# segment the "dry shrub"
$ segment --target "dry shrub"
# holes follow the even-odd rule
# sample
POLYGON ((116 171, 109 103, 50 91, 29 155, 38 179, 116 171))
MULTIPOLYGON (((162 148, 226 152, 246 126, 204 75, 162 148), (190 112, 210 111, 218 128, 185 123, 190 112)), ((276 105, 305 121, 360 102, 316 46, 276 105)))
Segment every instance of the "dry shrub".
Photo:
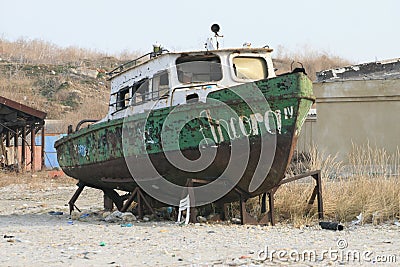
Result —
POLYGON ((292 68, 299 67, 298 62, 302 63, 308 75, 312 80, 316 80, 316 72, 333 68, 342 67, 353 63, 348 60, 340 57, 329 53, 325 51, 320 51, 313 48, 305 44, 304 46, 295 51, 290 51, 282 46, 278 46, 275 53, 275 64, 278 69, 277 74, 279 74, 291 71, 292 62, 294 62, 292 68))
POLYGON ((394 176, 399 175, 400 171, 399 169, 400 163, 400 151, 398 146, 395 154, 389 154, 383 149, 376 147, 372 147, 369 142, 361 146, 358 146, 353 143, 352 146, 352 150, 349 156, 349 160, 351 168, 351 172, 353 176, 383 177, 394 176))

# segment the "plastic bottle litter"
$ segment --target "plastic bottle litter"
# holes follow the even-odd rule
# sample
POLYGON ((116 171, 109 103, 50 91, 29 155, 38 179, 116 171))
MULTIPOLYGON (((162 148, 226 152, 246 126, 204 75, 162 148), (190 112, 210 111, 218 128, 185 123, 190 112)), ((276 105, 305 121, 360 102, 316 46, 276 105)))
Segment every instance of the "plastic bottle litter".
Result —
POLYGON ((69 224, 67 225, 73 225, 73 220, 69 219, 67 223, 69 224))
POLYGON ((102 241, 102 243, 101 241, 99 245, 101 246, 105 246, 106 244, 106 243, 102 241))
POLYGON ((121 227, 132 227, 132 224, 131 223, 127 223, 125 224, 121 224, 121 227))

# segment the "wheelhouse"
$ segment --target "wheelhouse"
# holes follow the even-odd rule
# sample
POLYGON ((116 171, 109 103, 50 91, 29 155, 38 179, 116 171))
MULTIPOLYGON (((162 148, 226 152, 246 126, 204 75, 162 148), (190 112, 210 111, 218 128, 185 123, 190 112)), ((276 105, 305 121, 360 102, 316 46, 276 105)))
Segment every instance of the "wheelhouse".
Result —
POLYGON ((242 48, 240 49, 230 49, 182 53, 168 53, 159 55, 149 60, 120 72, 110 78, 111 91, 108 116, 104 119, 113 119, 136 113, 140 113, 150 109, 155 109, 200 101, 205 103, 208 93, 228 87, 252 81, 275 77, 274 70, 270 53, 273 49, 265 48, 242 48))

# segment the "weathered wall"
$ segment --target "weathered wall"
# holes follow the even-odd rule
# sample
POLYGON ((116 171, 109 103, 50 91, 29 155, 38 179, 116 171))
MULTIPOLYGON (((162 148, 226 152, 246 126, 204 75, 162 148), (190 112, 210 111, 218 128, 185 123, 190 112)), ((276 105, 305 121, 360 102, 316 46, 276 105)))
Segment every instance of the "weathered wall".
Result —
POLYGON ((311 148, 315 145, 314 139, 316 134, 316 117, 308 117, 305 121, 303 125, 298 139, 297 144, 296 150, 299 152, 305 152, 305 153, 309 152, 311 148))
POLYGON ((331 82, 314 83, 314 93, 316 97, 317 119, 312 138, 317 146, 319 151, 334 155, 338 152, 338 159, 346 161, 348 152, 351 152, 352 144, 360 145, 364 145, 368 142, 373 147, 383 148, 389 153, 395 153, 400 146, 400 79, 394 79, 388 80, 383 79, 379 80, 346 80, 331 82))

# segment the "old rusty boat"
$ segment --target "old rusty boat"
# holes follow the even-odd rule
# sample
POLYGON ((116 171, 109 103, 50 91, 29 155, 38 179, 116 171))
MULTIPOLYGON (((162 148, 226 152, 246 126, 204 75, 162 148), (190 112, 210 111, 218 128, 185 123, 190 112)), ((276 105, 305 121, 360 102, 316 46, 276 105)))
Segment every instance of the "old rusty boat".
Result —
POLYGON ((128 196, 138 189, 151 201, 168 205, 177 205, 182 196, 179 190, 187 189, 188 181, 203 189, 195 192, 196 206, 214 202, 230 202, 241 196, 248 198, 262 194, 279 184, 291 159, 301 127, 314 100, 311 81, 300 67, 289 73, 276 76, 269 47, 257 48, 247 47, 224 49, 210 45, 207 50, 184 52, 169 52, 156 45, 149 55, 149 59, 141 62, 136 60, 126 64, 110 73, 110 86, 111 90, 108 114, 103 119, 83 128, 73 131, 55 143, 60 166, 66 174, 78 180, 80 188, 87 186, 102 190, 121 211, 127 198, 116 190, 126 191, 128 196))

